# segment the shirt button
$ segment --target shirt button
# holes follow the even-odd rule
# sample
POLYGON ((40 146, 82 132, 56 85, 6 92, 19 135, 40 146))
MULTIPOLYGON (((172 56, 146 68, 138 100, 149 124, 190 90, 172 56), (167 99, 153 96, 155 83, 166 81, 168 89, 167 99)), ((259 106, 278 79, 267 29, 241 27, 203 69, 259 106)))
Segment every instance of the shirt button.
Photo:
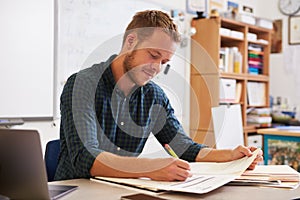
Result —
POLYGON ((124 122, 119 123, 123 126, 124 124, 124 122))
POLYGON ((117 151, 120 151, 121 148, 119 147, 117 147, 117 151))

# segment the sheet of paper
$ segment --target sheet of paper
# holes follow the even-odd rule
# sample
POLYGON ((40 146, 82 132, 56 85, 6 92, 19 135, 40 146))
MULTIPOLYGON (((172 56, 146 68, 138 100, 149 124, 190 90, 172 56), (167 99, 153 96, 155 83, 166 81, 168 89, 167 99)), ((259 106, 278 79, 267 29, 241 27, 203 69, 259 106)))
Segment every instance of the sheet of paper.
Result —
POLYGON ((250 165, 258 154, 259 150, 258 149, 254 151, 252 156, 250 157, 244 157, 238 160, 227 162, 216 163, 212 162, 200 162, 190 163, 191 167, 191 172, 194 174, 242 174, 250 165))
POLYGON ((164 158, 171 157, 166 151, 163 146, 159 143, 155 136, 151 133, 150 134, 143 149, 141 153, 138 157, 143 158, 164 158))
POLYGON ((229 175, 194 175, 183 182, 173 181, 175 182, 159 181, 155 181, 148 179, 127 179, 119 178, 97 177, 90 179, 96 181, 101 180, 124 185, 137 187, 143 189, 159 192, 157 191, 170 191, 183 192, 201 194, 206 193, 215 189, 235 179, 237 176, 229 175))
POLYGON ((289 174, 298 175, 299 177, 299 173, 295 170, 287 165, 259 165, 253 170, 248 170, 243 173, 248 175, 259 174, 283 174, 287 175, 289 174))

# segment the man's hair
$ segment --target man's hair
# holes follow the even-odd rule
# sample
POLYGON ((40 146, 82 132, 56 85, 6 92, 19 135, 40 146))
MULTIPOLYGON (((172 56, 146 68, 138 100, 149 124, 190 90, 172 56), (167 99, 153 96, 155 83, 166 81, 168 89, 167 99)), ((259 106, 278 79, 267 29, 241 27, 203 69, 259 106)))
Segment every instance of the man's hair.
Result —
POLYGON ((161 11, 157 10, 147 10, 139 12, 138 12, 133 16, 132 20, 129 24, 126 29, 126 31, 123 37, 123 45, 126 39, 126 38, 130 33, 135 32, 137 33, 138 39, 142 41, 149 37, 153 34, 154 30, 159 29, 163 31, 169 35, 173 40, 174 41, 178 43, 180 42, 180 35, 178 31, 177 26, 169 15, 161 11))

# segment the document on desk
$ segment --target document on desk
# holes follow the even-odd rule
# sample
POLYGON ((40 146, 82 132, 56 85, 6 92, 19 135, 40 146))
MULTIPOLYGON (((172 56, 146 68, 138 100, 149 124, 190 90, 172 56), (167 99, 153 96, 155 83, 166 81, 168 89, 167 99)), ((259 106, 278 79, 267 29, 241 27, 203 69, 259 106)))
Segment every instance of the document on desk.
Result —
POLYGON ((150 179, 146 178, 135 179, 129 178, 121 178, 99 177, 95 177, 90 180, 97 181, 107 181, 112 183, 116 183, 124 185, 136 187, 153 191, 171 191, 192 193, 201 194, 209 192, 224 185, 229 182, 240 176, 250 165, 258 154, 258 150, 256 150, 251 157, 244 157, 238 160, 227 162, 218 163, 212 162, 200 162, 190 163, 191 169, 193 176, 181 182, 177 181, 170 182, 164 181, 154 181, 150 179))

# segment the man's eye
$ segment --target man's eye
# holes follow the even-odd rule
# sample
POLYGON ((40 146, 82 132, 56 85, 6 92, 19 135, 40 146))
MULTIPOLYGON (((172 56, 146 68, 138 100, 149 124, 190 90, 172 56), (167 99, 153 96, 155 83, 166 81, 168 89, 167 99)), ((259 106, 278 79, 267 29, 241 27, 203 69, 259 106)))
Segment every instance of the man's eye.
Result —
POLYGON ((159 57, 159 55, 158 54, 154 54, 149 52, 150 56, 154 59, 158 59, 159 57))

